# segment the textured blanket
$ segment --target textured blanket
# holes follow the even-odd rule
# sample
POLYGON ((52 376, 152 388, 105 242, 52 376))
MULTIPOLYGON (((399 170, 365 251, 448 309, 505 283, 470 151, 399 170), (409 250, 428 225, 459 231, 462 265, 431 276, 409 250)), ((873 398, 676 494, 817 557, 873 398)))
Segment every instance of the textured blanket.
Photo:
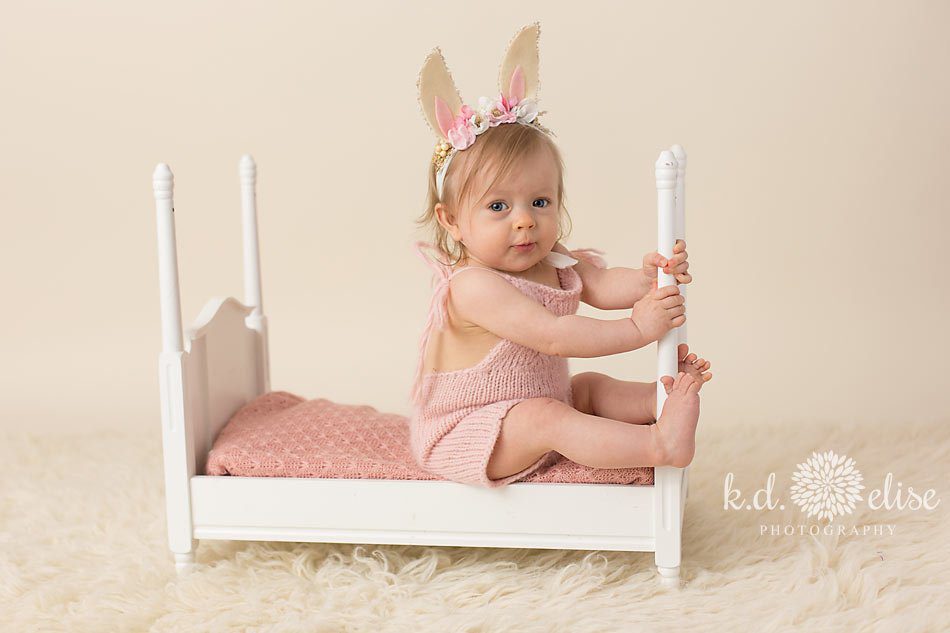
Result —
MULTIPOLYGON (((443 478, 430 474, 415 463, 410 453, 408 419, 402 415, 380 412, 368 405, 339 404, 323 398, 309 400, 285 391, 272 391, 258 397, 239 409, 219 433, 208 456, 205 474, 242 476, 438 480, 443 478)), ((602 469, 580 465, 556 453, 556 459, 520 481, 529 482, 596 483, 653 485, 653 467, 602 469)))

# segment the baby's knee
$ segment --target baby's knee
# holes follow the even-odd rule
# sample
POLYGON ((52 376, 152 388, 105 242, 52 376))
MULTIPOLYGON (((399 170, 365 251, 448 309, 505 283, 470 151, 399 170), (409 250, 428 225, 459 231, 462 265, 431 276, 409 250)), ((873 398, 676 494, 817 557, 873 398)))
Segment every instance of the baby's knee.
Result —
POLYGON ((539 433, 543 431, 542 427, 553 419, 562 415, 564 408, 572 409, 568 404, 558 399, 547 397, 540 397, 527 399, 519 403, 509 411, 507 418, 517 418, 520 424, 528 428, 532 433, 539 433))
POLYGON ((572 399, 574 408, 578 411, 590 414, 592 413, 591 398, 592 386, 596 383, 608 377, 604 374, 596 372, 583 372, 573 376, 571 379, 572 399))
POLYGON ((563 423, 571 414, 577 412, 572 406, 563 401, 548 397, 541 397, 527 400, 519 404, 523 420, 522 422, 545 450, 551 450, 552 445, 556 442, 563 423))
POLYGON ((554 398, 540 397, 527 399, 516 404, 509 410, 504 419, 501 433, 503 443, 514 442, 531 450, 544 451, 548 450, 549 437, 552 426, 551 420, 557 418, 559 406, 570 406, 554 398))
POLYGON ((513 410, 518 409, 519 417, 523 417, 527 423, 533 424, 542 422, 549 419, 561 407, 570 406, 565 403, 557 399, 549 397, 539 397, 527 399, 519 403, 513 410))

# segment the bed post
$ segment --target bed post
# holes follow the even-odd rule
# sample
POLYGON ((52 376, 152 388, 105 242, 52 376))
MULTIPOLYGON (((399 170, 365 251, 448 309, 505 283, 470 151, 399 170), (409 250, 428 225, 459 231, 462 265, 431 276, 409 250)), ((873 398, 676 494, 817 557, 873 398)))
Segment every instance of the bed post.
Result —
MULTIPOLYGON (((677 144, 670 148, 677 163, 677 171, 675 193, 675 215, 674 238, 685 240, 685 174, 687 158, 683 147, 677 144)), ((678 337, 678 343, 687 343, 687 331, 688 323, 684 322, 681 326, 677 327, 678 337)), ((688 289, 688 285, 679 285, 680 293, 686 301, 688 289)))
POLYGON ((193 569, 198 541, 194 538, 191 512, 190 481, 196 470, 194 453, 193 434, 186 412, 185 371, 173 203, 173 175, 167 164, 159 163, 153 173, 153 188, 157 214, 160 295, 162 330, 162 351, 159 357, 159 369, 167 524, 169 546, 174 555, 177 573, 184 573, 193 569))
POLYGON ((257 331, 260 337, 263 374, 260 378, 259 393, 263 394, 270 391, 269 358, 267 320, 263 313, 256 200, 256 164, 250 154, 246 154, 240 160, 239 169, 241 185, 243 240, 245 305, 254 309, 246 319, 247 326, 257 331))
MULTIPOLYGON (((670 466, 663 466, 654 468, 654 483, 655 559, 661 582, 667 586, 678 586, 681 555, 682 495, 683 469, 670 466)), ((672 257, 677 227, 676 193, 678 189, 677 174, 679 166, 673 151, 663 150, 655 165, 655 172, 658 202, 658 252, 665 257, 672 257)), ((680 328, 673 328, 657 342, 658 360, 656 412, 659 418, 666 399, 665 388, 659 379, 663 376, 676 376, 678 372, 677 348, 680 328)), ((673 276, 658 268, 658 288, 676 283, 673 276)))
MULTIPOLYGON (((674 238, 685 240, 685 174, 687 163, 687 156, 682 146, 675 144, 670 148, 677 162, 677 173, 675 193, 675 221, 674 238)), ((680 501, 681 507, 685 508, 685 502, 688 495, 688 484, 690 464, 683 471, 682 489, 684 493, 683 497, 680 501)), ((676 344, 687 343, 687 327, 689 323, 685 322, 674 330, 678 333, 676 344)), ((688 286, 680 284, 679 288, 685 302, 687 298, 688 286)))

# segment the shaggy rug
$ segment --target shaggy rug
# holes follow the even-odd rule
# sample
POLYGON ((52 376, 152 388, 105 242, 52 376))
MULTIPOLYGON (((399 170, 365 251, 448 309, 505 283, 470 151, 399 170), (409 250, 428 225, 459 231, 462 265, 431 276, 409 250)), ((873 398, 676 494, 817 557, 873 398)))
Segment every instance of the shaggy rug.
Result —
POLYGON ((879 426, 803 423, 787 430, 765 425, 724 427, 701 421, 684 526, 682 588, 666 589, 658 584, 652 553, 372 545, 200 541, 197 572, 178 579, 166 544, 160 431, 43 436, 24 432, 0 433, 0 631, 338 631, 546 632, 734 630, 742 625, 756 631, 938 631, 950 629, 949 501, 950 426, 908 423, 879 426), (807 497, 807 477, 820 478, 823 471, 852 486, 833 504, 819 508, 839 513, 831 523, 801 510, 822 505, 807 497), (831 450, 845 462, 836 466, 831 450), (766 493, 774 471, 771 499, 766 493))

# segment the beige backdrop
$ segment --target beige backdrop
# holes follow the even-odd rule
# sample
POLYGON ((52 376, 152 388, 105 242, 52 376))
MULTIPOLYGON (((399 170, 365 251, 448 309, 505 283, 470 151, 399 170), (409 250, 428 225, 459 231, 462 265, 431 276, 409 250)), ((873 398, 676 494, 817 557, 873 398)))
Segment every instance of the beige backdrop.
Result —
MULTIPOLYGON (((406 400, 429 298, 429 271, 410 250, 433 139, 416 105, 416 75, 428 50, 440 45, 466 102, 496 91, 497 68, 509 38, 524 24, 541 21, 541 104, 567 158, 567 195, 575 230, 567 245, 605 249, 609 264, 635 266, 655 244, 654 162, 660 150, 679 142, 688 151, 687 234, 694 281, 689 294, 689 334, 695 349, 711 361, 715 379, 702 391, 702 426, 751 421, 792 433, 798 421, 948 419, 947 288, 942 249, 948 233, 948 5, 944 3, 745 2, 607 3, 520 3, 504 7, 449 3, 272 4, 245 2, 5 3, 0 30, 2 252, 2 426, 60 428, 158 425, 157 357, 161 346, 152 170, 167 161, 174 173, 183 320, 190 322, 211 295, 242 295, 238 160, 245 151, 257 159, 264 308, 269 320, 273 388, 408 414, 406 400)), ((595 370, 628 380, 653 380, 655 347, 617 356, 571 360, 574 371, 595 370)), ((619 318, 584 306, 581 314, 619 318)))

